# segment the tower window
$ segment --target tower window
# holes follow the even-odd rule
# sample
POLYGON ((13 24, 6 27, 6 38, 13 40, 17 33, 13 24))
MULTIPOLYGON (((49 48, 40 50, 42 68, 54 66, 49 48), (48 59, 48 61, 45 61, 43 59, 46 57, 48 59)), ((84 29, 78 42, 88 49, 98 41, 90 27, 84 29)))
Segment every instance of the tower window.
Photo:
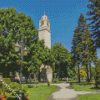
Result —
POLYGON ((41 26, 44 25, 44 21, 41 21, 41 26))

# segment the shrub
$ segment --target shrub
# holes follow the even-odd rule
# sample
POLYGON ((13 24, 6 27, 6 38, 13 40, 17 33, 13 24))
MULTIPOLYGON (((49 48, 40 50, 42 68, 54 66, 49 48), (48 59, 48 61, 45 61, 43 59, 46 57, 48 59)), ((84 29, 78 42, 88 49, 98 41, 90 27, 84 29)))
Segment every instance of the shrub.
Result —
POLYGON ((10 84, 11 88, 15 90, 19 90, 20 88, 20 84, 15 82, 11 82, 10 84))
POLYGON ((11 97, 7 97, 7 100, 19 100, 14 96, 9 96, 11 97))
POLYGON ((12 83, 11 82, 11 79, 9 78, 4 78, 4 81, 8 84, 12 83))

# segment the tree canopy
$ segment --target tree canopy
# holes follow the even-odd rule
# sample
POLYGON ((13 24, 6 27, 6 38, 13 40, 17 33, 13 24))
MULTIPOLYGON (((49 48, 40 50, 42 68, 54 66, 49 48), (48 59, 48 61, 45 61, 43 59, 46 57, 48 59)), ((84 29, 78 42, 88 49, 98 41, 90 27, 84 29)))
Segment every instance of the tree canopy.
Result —
POLYGON ((91 74, 91 64, 96 61, 96 51, 93 40, 91 36, 90 32, 88 28, 88 26, 86 22, 86 20, 84 16, 84 15, 81 14, 78 21, 78 25, 76 29, 75 30, 74 37, 73 35, 72 48, 72 56, 74 64, 74 65, 78 67, 78 78, 80 83, 80 72, 79 74, 80 70, 80 66, 85 65, 86 67, 87 76, 87 80, 89 81, 91 74))
POLYGON ((55 71, 57 74, 59 78, 70 77, 72 76, 70 75, 74 72, 70 69, 72 69, 71 62, 71 55, 67 49, 60 43, 55 43, 53 47, 52 48, 53 53, 55 61, 55 71))
MULTIPOLYGON (((14 8, 11 8, 7 9, 0 9, 0 66, 3 73, 8 74, 8 72, 14 70, 15 72, 15 69, 18 70, 20 66, 17 61, 21 59, 20 58, 21 54, 17 52, 15 52, 15 49, 14 45, 18 42, 22 40, 24 41, 24 44, 29 51, 28 55, 26 56, 24 56, 24 61, 27 62, 27 66, 26 67, 28 70, 32 70, 33 68, 35 70, 39 68, 38 66, 42 63, 42 59, 39 57, 43 57, 41 51, 43 48, 44 50, 44 44, 43 42, 38 40, 38 32, 34 25, 32 20, 31 17, 27 16, 26 15, 22 13, 18 13, 14 8)), ((25 65, 23 66, 25 67, 25 65)))

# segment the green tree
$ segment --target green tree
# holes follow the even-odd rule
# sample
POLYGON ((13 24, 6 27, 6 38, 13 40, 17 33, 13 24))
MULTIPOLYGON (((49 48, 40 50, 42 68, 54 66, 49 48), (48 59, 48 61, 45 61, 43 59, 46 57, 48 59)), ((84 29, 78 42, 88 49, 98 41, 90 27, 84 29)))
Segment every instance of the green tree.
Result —
POLYGON ((36 73, 35 72, 39 71, 39 69, 43 61, 44 57, 43 52, 45 51, 43 51, 45 48, 43 42, 44 41, 37 41, 36 43, 32 43, 29 49, 30 53, 29 53, 28 57, 26 57, 27 60, 29 64, 28 71, 32 72, 36 73))
POLYGON ((96 46, 99 47, 100 47, 100 0, 89 0, 88 9, 89 7, 88 15, 90 16, 89 21, 90 19, 91 32, 92 30, 93 37, 95 41, 96 46))
POLYGON ((55 61, 55 57, 54 59, 53 51, 51 49, 45 48, 44 51, 44 55, 43 64, 52 66, 53 68, 55 61))
POLYGON ((71 52, 72 54, 73 66, 76 66, 78 70, 77 73, 78 73, 77 77, 78 75, 78 81, 80 84, 80 71, 81 57, 81 51, 82 53, 81 49, 82 35, 82 33, 81 35, 78 28, 76 28, 74 32, 74 34, 72 42, 72 48, 71 52))
POLYGON ((39 71, 40 67, 42 64, 47 65, 53 66, 54 60, 53 53, 52 55, 52 50, 49 49, 45 47, 43 41, 38 41, 36 44, 32 44, 30 50, 31 48, 31 52, 29 57, 28 58, 29 64, 31 66, 27 69, 33 72, 35 72, 39 71), (34 56, 31 56, 32 55, 34 56))
POLYGON ((81 52, 82 56, 82 64, 86 66, 87 77, 87 81, 90 81, 91 79, 91 64, 94 63, 95 63, 96 57, 96 51, 93 40, 91 36, 90 32, 88 28, 88 26, 86 22, 86 20, 83 14, 82 16, 81 14, 80 18, 81 18, 80 22, 81 20, 82 31, 79 32, 82 34, 82 54, 81 52))
MULTIPOLYGON (((75 62, 74 64, 78 66, 83 65, 84 66, 85 64, 86 68, 87 76, 87 81, 90 81, 91 77, 91 63, 95 62, 96 58, 96 51, 94 45, 94 43, 90 34, 90 31, 88 29, 88 25, 86 24, 86 20, 84 16, 81 14, 78 21, 78 25, 76 31, 75 29, 75 33, 73 39, 72 53, 74 62, 75 62), (78 65, 77 64, 78 62, 78 65)), ((79 74, 80 70, 79 72, 79 66, 78 69, 78 77, 80 83, 80 79, 79 78, 80 78, 79 74)))
POLYGON ((71 55, 68 51, 63 45, 59 43, 55 43, 53 47, 52 48, 53 53, 54 57, 55 67, 55 73, 57 73, 58 77, 59 78, 70 77, 72 69, 71 64, 71 55))
POLYGON ((81 14, 78 20, 78 24, 74 32, 74 34, 72 42, 72 55, 74 66, 76 66, 78 70, 77 74, 78 73, 77 77, 78 75, 78 82, 80 82, 80 67, 82 64, 82 35, 84 31, 85 26, 86 28, 85 23, 83 19, 84 19, 84 16, 81 14))
POLYGON ((0 67, 2 68, 0 68, 2 72, 7 71, 7 73, 5 72, 7 75, 9 71, 10 70, 6 70, 4 69, 9 69, 11 70, 12 68, 13 73, 16 69, 18 70, 20 66, 21 65, 18 65, 16 61, 19 60, 19 57, 21 54, 16 53, 14 49, 15 49, 14 46, 16 42, 23 40, 25 45, 29 50, 29 52, 27 56, 24 56, 24 60, 29 63, 27 65, 26 70, 30 68, 27 68, 28 67, 32 66, 33 63, 33 65, 38 66, 36 65, 40 65, 40 61, 37 57, 36 55, 37 55, 36 49, 39 53, 39 50, 41 50, 36 48, 43 48, 41 47, 36 46, 38 45, 42 46, 44 44, 39 42, 38 41, 38 34, 37 34, 38 32, 34 26, 32 19, 28 16, 27 16, 22 13, 18 13, 15 9, 11 8, 9 9, 0 9, 0 19, 1 17, 0 22, 0 67), (32 63, 32 64, 31 65, 29 61, 31 61, 32 63), (32 62, 33 61, 34 59, 34 62, 32 62))
POLYGON ((11 70, 12 68, 12 70, 16 69, 14 65, 15 65, 17 57, 17 56, 13 47, 13 40, 12 35, 10 32, 6 37, 3 35, 0 36, 0 68, 1 66, 0 70, 1 68, 0 72, 1 70, 5 75, 9 73, 8 72, 12 71, 11 70), (13 67, 11 68, 11 64, 13 67))
POLYGON ((83 49, 82 56, 82 61, 83 65, 87 66, 86 67, 87 77, 87 81, 90 81, 92 77, 91 69, 92 63, 95 63, 96 59, 96 50, 94 46, 94 43, 91 37, 89 30, 86 30, 85 29, 84 34, 82 38, 83 39, 82 42, 83 49))

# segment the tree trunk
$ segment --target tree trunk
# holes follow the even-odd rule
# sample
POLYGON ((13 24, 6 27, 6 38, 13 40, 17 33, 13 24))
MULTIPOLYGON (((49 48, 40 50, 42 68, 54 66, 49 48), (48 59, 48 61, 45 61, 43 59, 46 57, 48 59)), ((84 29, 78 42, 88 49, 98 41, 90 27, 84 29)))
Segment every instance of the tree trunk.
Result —
POLYGON ((89 64, 90 74, 90 82, 92 78, 92 76, 91 65, 91 63, 89 64))
MULTIPOLYGON (((98 78, 97 75, 98 77, 97 73, 98 75, 97 70, 95 67, 96 76, 95 77, 95 87, 98 88, 99 88, 98 83, 98 78)), ((96 65, 96 67, 97 67, 97 66, 96 65)))
POLYGON ((90 82, 90 78, 89 74, 90 72, 88 66, 88 64, 86 64, 86 68, 87 76, 87 82, 90 82))
POLYGON ((38 80, 40 83, 40 71, 38 71, 38 80))
POLYGON ((58 65, 58 78, 60 81, 61 77, 60 76, 61 72, 60 65, 58 65))
POLYGON ((80 84, 80 68, 78 63, 78 81, 80 84))

